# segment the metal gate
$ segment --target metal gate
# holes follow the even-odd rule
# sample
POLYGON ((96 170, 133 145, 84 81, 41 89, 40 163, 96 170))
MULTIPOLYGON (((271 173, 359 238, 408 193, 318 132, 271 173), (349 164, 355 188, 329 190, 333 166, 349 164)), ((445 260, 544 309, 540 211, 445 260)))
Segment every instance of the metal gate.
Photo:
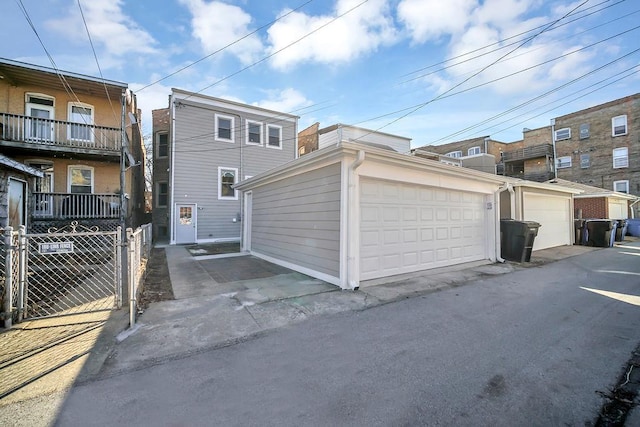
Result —
POLYGON ((121 304, 121 258, 120 231, 101 232, 73 224, 63 229, 55 230, 51 233, 41 234, 25 234, 19 233, 17 246, 12 247, 12 258, 17 258, 20 266, 12 271, 19 274, 17 294, 14 304, 17 309, 17 320, 74 314, 119 308, 121 304))

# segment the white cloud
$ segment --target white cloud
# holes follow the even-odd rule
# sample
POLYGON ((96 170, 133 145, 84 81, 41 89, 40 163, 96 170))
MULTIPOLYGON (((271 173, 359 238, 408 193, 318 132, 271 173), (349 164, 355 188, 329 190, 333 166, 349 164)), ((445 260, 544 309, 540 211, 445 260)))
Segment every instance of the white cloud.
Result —
POLYGON ((309 106, 313 103, 305 97, 302 93, 292 88, 287 88, 281 91, 269 91, 267 100, 262 100, 254 103, 254 105, 271 110, 295 114, 298 109, 309 106))
MULTIPOLYGON (((155 52, 154 46, 156 42, 150 34, 136 25, 131 18, 122 11, 123 0, 93 0, 82 3, 82 10, 94 45, 102 45, 110 55, 119 56, 130 53, 146 54, 155 52)), ((46 27, 65 35, 72 41, 88 39, 80 11, 76 2, 72 0, 68 15, 60 19, 54 19, 46 21, 46 27)))
POLYGON ((418 43, 422 43, 432 39, 436 39, 444 35, 449 35, 456 34, 464 30, 468 22, 471 12, 476 5, 476 0, 450 0, 446 1, 438 0, 402 0, 398 6, 398 16, 407 28, 413 40, 418 43))
MULTIPOLYGON (((332 13, 328 15, 312 16, 298 12, 294 12, 272 25, 267 32, 270 45, 267 50, 269 54, 275 54, 271 60, 272 67, 283 70, 303 62, 317 62, 329 64, 337 62, 346 62, 376 50, 380 46, 396 42, 397 34, 385 0, 371 0, 363 5, 361 0, 338 0, 332 13), (319 31, 305 37, 314 30, 319 31)), ((291 10, 284 10, 283 15, 291 10)))
POLYGON ((249 64, 255 61, 263 50, 262 43, 257 34, 253 34, 236 43, 234 43, 253 31, 250 27, 252 17, 239 7, 218 1, 192 0, 179 0, 182 4, 186 5, 192 16, 192 34, 200 43, 204 52, 209 54, 225 47, 224 53, 234 55, 244 64, 249 64))

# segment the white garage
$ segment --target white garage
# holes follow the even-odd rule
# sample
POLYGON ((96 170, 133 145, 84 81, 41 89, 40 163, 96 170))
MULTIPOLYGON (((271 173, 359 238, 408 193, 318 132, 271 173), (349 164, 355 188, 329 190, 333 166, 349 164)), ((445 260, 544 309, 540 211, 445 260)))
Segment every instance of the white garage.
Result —
POLYGON ((485 259, 487 236, 485 198, 483 194, 399 182, 362 178, 360 182, 360 279, 365 280, 485 259))
POLYGON ((615 219, 627 219, 629 210, 627 200, 622 199, 618 199, 610 197, 608 200, 608 218, 615 219))
POLYGON ((534 221, 542 224, 534 241, 533 251, 537 250, 572 244, 572 237, 574 230, 572 214, 572 199, 571 194, 554 194, 556 195, 534 193, 525 191, 523 194, 523 220, 528 221, 534 221))
POLYGON ((367 285, 369 280, 474 261, 495 261, 499 255, 499 193, 505 189, 503 177, 414 157, 359 143, 344 142, 336 146, 324 148, 267 173, 251 178, 235 186, 244 193, 245 209, 243 226, 252 228, 243 230, 243 247, 254 255, 348 289, 367 285))

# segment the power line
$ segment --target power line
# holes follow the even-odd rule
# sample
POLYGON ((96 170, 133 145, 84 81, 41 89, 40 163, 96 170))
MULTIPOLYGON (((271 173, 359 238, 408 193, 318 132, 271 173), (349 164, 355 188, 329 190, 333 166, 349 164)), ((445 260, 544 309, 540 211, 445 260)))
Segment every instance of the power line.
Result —
POLYGON ((313 1, 314 0, 309 0, 304 3, 284 14, 266 24, 265 24, 251 32, 250 32, 238 39, 199 59, 145 86, 137 90, 138 93, 145 89, 169 78, 199 63, 236 44, 243 40, 272 25, 280 20, 301 9, 313 1))
POLYGON ((356 139, 357 140, 362 138, 374 132, 377 132, 382 129, 405 118, 435 101, 442 98, 448 93, 459 87, 497 63, 501 60, 540 35, 557 23, 589 1, 590 0, 585 0, 562 17, 547 26, 539 32, 526 39, 516 47, 470 76, 464 79, 441 94, 421 104, 399 117, 376 129, 356 139))

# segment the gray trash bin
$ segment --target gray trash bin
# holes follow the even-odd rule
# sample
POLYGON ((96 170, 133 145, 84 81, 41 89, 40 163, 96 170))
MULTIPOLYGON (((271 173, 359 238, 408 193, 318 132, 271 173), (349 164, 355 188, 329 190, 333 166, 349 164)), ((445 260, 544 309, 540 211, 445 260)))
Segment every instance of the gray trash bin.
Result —
POLYGON ((507 260, 519 262, 529 262, 531 258, 531 254, 535 239, 541 225, 533 221, 518 221, 510 219, 503 219, 501 222, 501 257, 507 260))

